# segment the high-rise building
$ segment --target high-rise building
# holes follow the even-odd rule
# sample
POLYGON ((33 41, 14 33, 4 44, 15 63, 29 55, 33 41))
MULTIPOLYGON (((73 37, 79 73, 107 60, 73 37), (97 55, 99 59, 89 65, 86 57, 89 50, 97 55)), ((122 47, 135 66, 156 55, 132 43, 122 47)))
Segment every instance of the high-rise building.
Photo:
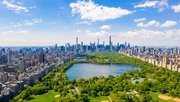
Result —
POLYGON ((130 43, 128 43, 128 48, 130 48, 130 43))
POLYGON ((83 42, 81 42, 81 44, 80 49, 82 53, 83 50, 83 42))
POLYGON ((2 55, 2 51, 0 49, 0 58, 2 55))
POLYGON ((127 42, 125 42, 125 49, 127 46, 127 42))
POLYGON ((76 52, 78 49, 78 37, 76 37, 76 52))
POLYGON ((81 42, 81 46, 83 46, 83 42, 81 42))
POLYGON ((6 52, 4 48, 2 49, 2 53, 5 53, 6 52))
POLYGON ((76 45, 78 45, 78 37, 76 37, 76 45))
POLYGON ((178 53, 178 49, 176 48, 173 49, 173 54, 177 54, 178 53))
POLYGON ((167 55, 165 55, 167 54, 163 55, 162 64, 163 67, 167 68, 167 55))
POLYGON ((57 50, 57 44, 55 44, 55 50, 57 50))
POLYGON ((9 64, 13 63, 12 62, 12 50, 8 49, 7 56, 8 65, 9 64))
POLYGON ((112 51, 112 45, 111 36, 109 36, 109 50, 112 51))
POLYGON ((111 36, 109 36, 109 46, 111 46, 111 36))
POLYGON ((97 46, 99 46, 99 37, 98 39, 97 46))
POLYGON ((19 58, 19 65, 20 71, 22 74, 25 70, 25 63, 24 58, 19 58))
POLYGON ((40 63, 44 63, 45 61, 45 54, 42 52, 40 52, 38 56, 38 59, 40 63))

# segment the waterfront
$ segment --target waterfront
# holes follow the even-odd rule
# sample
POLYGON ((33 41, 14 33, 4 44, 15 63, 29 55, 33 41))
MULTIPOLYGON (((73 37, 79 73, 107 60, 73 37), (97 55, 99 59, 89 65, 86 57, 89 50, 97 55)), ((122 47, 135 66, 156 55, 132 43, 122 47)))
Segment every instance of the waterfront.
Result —
POLYGON ((67 76, 68 76, 68 80, 76 79, 81 78, 90 78, 96 76, 102 76, 100 75, 104 76, 115 75, 119 75, 124 73, 128 71, 129 70, 134 70, 138 68, 138 67, 130 65, 124 64, 104 64, 106 65, 98 64, 82 63, 79 63, 75 64, 69 68, 66 72, 67 76))

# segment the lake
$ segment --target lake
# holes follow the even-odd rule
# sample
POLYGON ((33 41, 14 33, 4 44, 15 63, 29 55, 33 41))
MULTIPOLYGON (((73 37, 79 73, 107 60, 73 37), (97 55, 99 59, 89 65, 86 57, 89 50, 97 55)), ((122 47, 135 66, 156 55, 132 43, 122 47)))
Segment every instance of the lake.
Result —
POLYGON ((125 64, 105 64, 107 65, 98 64, 82 63, 78 63, 73 65, 66 71, 67 77, 68 75, 68 80, 76 79, 81 78, 90 78, 95 76, 99 76, 103 75, 104 76, 115 75, 119 75, 124 73, 128 71, 129 70, 134 70, 139 68, 136 66, 129 65, 125 64))

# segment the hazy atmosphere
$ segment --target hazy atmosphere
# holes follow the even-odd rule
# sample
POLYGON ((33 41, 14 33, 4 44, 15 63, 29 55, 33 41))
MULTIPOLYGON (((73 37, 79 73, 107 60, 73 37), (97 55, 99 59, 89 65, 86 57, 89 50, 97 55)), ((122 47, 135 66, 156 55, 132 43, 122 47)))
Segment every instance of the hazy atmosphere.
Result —
POLYGON ((133 45, 161 46, 179 46, 180 42, 180 0, 114 0, 0 0, 0 46, 47 46, 56 44, 61 45, 67 43, 75 43, 75 37, 79 37, 79 40, 85 42, 83 43, 88 44, 91 42, 97 41, 97 38, 99 38, 101 44, 104 40, 108 44, 108 36, 111 35, 114 42, 117 43, 117 42, 124 43, 125 41, 129 42, 133 45))

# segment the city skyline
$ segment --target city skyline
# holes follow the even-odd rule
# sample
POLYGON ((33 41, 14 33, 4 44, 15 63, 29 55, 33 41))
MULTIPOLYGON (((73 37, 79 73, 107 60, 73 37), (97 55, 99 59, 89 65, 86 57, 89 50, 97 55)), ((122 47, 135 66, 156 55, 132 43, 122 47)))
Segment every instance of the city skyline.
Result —
POLYGON ((59 45, 63 45, 67 43, 76 44, 75 38, 78 37, 80 45, 81 41, 85 44, 89 44, 91 42, 97 42, 99 38, 99 42, 101 45, 104 41, 107 45, 109 44, 108 40, 110 35, 112 38, 113 45, 115 45, 119 42, 120 43, 128 42, 133 45, 146 46, 168 46, 172 47, 176 46, 179 47, 180 41, 180 2, 173 0, 135 0, 137 1, 126 0, 125 2, 122 0, 109 0, 105 1, 91 0, 67 0, 69 1, 61 0, 49 0, 45 1, 41 0, 33 0, 29 1, 23 0, 19 1, 11 0, 2 0, 0 3, 0 13, 1 17, 0 22, 0 46, 51 46, 57 43, 59 45))

